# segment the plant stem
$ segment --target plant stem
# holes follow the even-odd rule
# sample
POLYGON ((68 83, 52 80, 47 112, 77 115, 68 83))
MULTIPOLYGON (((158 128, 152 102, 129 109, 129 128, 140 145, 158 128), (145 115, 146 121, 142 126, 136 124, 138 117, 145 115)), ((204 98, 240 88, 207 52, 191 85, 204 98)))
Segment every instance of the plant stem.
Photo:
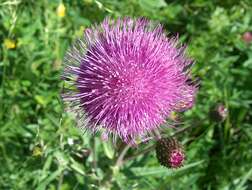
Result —
POLYGON ((92 138, 91 143, 92 151, 93 155, 93 159, 92 163, 94 170, 95 172, 97 167, 96 156, 96 150, 95 152, 96 148, 96 145, 95 138, 92 138))
POLYGON ((126 154, 130 147, 130 145, 128 145, 122 142, 119 146, 119 150, 120 152, 119 156, 114 158, 114 163, 115 163, 111 170, 107 172, 106 176, 104 177, 102 181, 102 185, 108 188, 109 190, 109 186, 110 186, 113 175, 116 175, 116 171, 118 171, 123 162, 123 160, 126 154))
MULTIPOLYGON (((133 155, 126 158, 125 159, 125 154, 126 156, 128 150, 129 150, 131 146, 127 144, 128 145, 123 144, 119 149, 122 150, 117 158, 116 160, 115 158, 115 164, 113 170, 107 173, 106 178, 105 176, 102 182, 103 186, 109 187, 107 186, 109 186, 112 179, 113 175, 115 175, 116 171, 118 171, 124 162, 134 159, 140 155, 149 153, 151 150, 155 149, 155 144, 150 146, 147 148, 141 151, 140 151, 133 155)), ((184 132, 195 126, 193 125, 179 130, 172 135, 170 136, 172 137, 184 132)))
POLYGON ((123 162, 124 157, 129 149, 130 147, 130 145, 126 145, 121 152, 115 163, 116 168, 117 167, 120 167, 123 162))
POLYGON ((58 181, 57 190, 61 190, 62 188, 61 187, 63 182, 64 174, 64 169, 61 173, 58 181))
POLYGON ((124 162, 135 159, 137 157, 142 154, 145 154, 149 152, 154 149, 155 149, 155 145, 156 144, 152 145, 147 148, 143 150, 138 152, 135 154, 124 159, 122 162, 124 162))

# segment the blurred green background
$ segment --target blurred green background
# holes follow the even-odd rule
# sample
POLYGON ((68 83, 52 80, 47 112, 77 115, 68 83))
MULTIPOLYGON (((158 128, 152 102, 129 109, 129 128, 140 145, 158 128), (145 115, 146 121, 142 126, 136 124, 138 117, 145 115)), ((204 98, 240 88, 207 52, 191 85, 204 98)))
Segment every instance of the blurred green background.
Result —
MULTIPOLYGON (((0 190, 26 190, 31 189, 42 190, 47 189, 51 190, 108 189, 144 189, 209 190, 241 190, 252 189, 252 42, 252 8, 252 0, 246 0, 130 0, 126 1, 108 0, 66 0, 62 1, 52 0, 0 0, 0 153, 0 190), (179 118, 184 123, 178 126, 178 130, 188 128, 177 136, 185 146, 187 157, 184 167, 177 170, 168 169, 160 166, 155 157, 155 151, 151 151, 124 162, 120 168, 117 167, 116 160, 120 154, 120 148, 111 142, 102 142, 99 136, 93 137, 87 134, 82 134, 75 126, 73 117, 65 112, 60 96, 63 84, 60 78, 64 53, 73 41, 82 35, 83 31, 92 24, 102 21, 108 15, 112 17, 128 16, 135 17, 143 16, 160 22, 164 25, 167 32, 171 34, 180 34, 181 42, 189 44, 187 54, 196 61, 193 72, 202 80, 195 107, 191 110, 179 115, 174 115, 175 119, 179 118), (215 121, 209 117, 219 103, 223 104, 228 111, 227 117, 219 121, 215 121)), ((130 158, 155 142, 147 144, 142 144, 137 148, 130 148, 124 156, 130 158)), ((174 134, 177 129, 171 129, 169 134, 174 134)))

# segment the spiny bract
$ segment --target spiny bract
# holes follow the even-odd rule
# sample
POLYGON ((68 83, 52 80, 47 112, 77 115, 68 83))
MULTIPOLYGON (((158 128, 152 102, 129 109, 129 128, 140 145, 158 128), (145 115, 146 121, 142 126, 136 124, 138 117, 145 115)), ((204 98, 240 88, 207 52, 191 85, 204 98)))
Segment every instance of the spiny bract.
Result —
POLYGON ((70 90, 64 92, 63 97, 78 114, 81 127, 85 129, 89 129, 93 132, 101 130, 107 134, 113 134, 120 137, 124 142, 129 143, 134 142, 134 139, 146 137, 155 129, 159 128, 160 124, 164 123, 167 116, 173 111, 183 111, 190 108, 193 104, 196 91, 196 86, 190 82, 190 67, 193 61, 185 57, 185 47, 179 45, 177 37, 169 38, 164 34, 162 25, 152 22, 142 18, 136 19, 126 18, 114 20, 107 18, 100 25, 96 25, 84 31, 83 37, 77 41, 67 53, 65 57, 66 66, 63 75, 63 79, 70 85, 70 90))

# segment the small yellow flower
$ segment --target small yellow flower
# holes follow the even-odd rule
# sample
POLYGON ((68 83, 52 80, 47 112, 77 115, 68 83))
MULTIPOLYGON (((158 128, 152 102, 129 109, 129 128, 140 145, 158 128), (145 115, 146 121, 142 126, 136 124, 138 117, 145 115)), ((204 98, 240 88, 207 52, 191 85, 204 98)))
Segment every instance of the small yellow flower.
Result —
POLYGON ((63 3, 60 3, 58 7, 57 8, 57 13, 58 17, 64 17, 65 16, 66 8, 63 3))
POLYGON ((5 39, 4 42, 4 46, 8 49, 13 49, 17 46, 16 45, 15 41, 14 41, 10 39, 5 39))
POLYGON ((32 156, 36 156, 34 157, 41 156, 43 154, 42 151, 41 147, 37 146, 35 146, 32 152, 32 156))

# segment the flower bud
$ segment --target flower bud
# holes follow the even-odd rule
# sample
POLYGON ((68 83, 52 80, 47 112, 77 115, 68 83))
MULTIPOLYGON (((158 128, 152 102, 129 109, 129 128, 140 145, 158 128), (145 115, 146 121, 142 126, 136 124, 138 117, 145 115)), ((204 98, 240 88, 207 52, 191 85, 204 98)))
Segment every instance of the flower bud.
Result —
POLYGON ((242 40, 247 43, 248 43, 252 42, 252 32, 245 32, 242 36, 242 40))
POLYGON ((159 140, 158 139, 156 146, 156 156, 160 164, 166 167, 171 168, 178 168, 182 166, 185 159, 185 155, 184 153, 183 146, 174 138, 163 138, 159 140))
POLYGON ((225 120, 228 114, 228 109, 224 106, 226 105, 220 104, 218 104, 218 105, 210 110, 210 116, 211 120, 215 121, 216 122, 221 122, 225 120))

